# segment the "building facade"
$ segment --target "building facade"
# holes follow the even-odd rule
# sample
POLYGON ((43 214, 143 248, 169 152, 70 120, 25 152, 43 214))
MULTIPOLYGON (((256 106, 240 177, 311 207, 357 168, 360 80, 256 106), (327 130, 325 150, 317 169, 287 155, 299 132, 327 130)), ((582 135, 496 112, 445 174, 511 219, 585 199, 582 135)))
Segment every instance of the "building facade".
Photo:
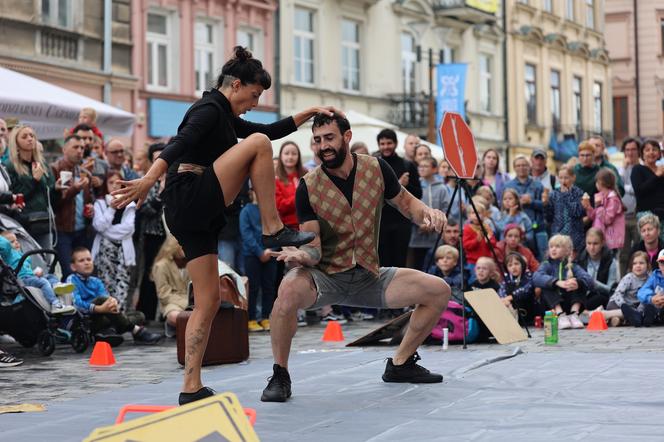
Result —
POLYGON ((523 153, 529 154, 533 149, 552 146, 566 139, 572 139, 578 142, 594 134, 602 134, 609 143, 613 142, 611 99, 611 71, 604 38, 604 0, 506 0, 507 23, 508 107, 510 154, 523 153))
POLYGON ((657 0, 605 0, 606 41, 612 68, 613 100, 614 117, 613 124, 616 138, 618 142, 628 136, 654 137, 659 139, 664 131, 664 3, 657 0))
MULTIPOLYGON (((250 48, 256 58, 260 59, 269 72, 274 73, 275 63, 275 12, 278 6, 276 0, 132 0, 131 32, 135 37, 132 59, 135 73, 140 79, 136 112, 138 121, 135 138, 135 146, 142 146, 154 140, 174 135, 187 108, 206 90, 216 85, 217 78, 224 63, 230 58, 234 46, 239 45, 250 48)), ((260 122, 272 122, 278 118, 275 96, 276 80, 273 77, 273 87, 263 94, 258 108, 246 114, 245 119, 260 122)))
POLYGON ((134 112, 134 104, 137 97, 138 80, 132 73, 132 34, 130 30, 130 0, 111 0, 111 66, 104 66, 104 0, 5 0, 0 3, 0 66, 20 72, 114 106, 130 112, 134 112))
MULTIPOLYGON (((499 1, 389 0, 280 0, 280 42, 278 54, 281 84, 280 96, 281 114, 287 115, 314 105, 325 104, 334 105, 346 110, 353 110, 396 125, 405 132, 414 132, 426 139, 430 120, 429 97, 436 94, 436 81, 429 78, 429 67, 442 63, 467 63, 466 113, 481 149, 504 145, 504 102, 502 74, 503 33, 500 28, 499 1)), ((374 150, 376 140, 363 140, 374 150)))

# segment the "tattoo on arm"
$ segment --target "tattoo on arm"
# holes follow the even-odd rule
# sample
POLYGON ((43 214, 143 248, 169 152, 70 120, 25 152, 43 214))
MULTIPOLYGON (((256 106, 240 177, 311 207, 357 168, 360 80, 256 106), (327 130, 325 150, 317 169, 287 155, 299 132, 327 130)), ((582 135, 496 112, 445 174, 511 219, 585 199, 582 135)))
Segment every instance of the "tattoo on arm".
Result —
POLYGON ((399 194, 395 197, 386 202, 399 211, 403 216, 412 221, 413 221, 413 215, 411 211, 410 202, 412 195, 408 192, 404 186, 401 187, 399 194))
POLYGON ((308 254, 311 259, 316 262, 319 262, 321 258, 321 252, 319 248, 307 245, 305 245, 300 247, 300 251, 301 250, 308 254))

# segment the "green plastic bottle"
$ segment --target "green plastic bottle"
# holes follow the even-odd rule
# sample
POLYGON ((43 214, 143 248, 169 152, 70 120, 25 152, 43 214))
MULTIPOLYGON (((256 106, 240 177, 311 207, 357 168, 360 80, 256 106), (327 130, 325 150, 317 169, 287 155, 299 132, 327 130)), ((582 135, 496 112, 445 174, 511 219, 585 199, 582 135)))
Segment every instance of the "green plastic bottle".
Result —
POLYGON ((558 317, 551 311, 546 311, 544 319, 544 335, 545 345, 556 345, 558 342, 558 317))

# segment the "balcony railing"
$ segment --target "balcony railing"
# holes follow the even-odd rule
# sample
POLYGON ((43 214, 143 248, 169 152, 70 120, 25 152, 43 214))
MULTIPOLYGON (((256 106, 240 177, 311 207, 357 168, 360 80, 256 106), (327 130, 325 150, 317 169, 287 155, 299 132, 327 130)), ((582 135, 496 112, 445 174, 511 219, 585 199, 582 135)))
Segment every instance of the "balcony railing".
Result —
POLYGON ((429 101, 428 97, 424 93, 415 95, 390 95, 392 104, 391 109, 388 114, 388 121, 402 128, 426 128, 428 125, 428 111, 429 101))
POLYGON ((79 52, 78 38, 74 35, 64 32, 51 29, 41 29, 41 54, 50 57, 72 60, 78 60, 78 50, 79 52))

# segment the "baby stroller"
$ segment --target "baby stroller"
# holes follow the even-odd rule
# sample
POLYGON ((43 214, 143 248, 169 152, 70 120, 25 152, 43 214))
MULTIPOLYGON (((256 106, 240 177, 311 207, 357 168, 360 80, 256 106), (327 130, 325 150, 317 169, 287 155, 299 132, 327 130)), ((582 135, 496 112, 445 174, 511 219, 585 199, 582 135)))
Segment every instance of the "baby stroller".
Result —
POLYGON ((52 273, 56 263, 54 250, 41 250, 36 242, 22 227, 6 216, 0 215, 1 230, 6 230, 7 218, 16 225, 10 228, 16 235, 26 253, 22 257, 16 269, 12 268, 0 258, 0 334, 8 334, 25 347, 32 347, 37 344, 39 352, 45 356, 51 355, 55 349, 56 342, 70 343, 74 350, 79 353, 86 351, 90 343, 89 323, 85 316, 76 311, 67 314, 55 315, 51 313, 51 307, 40 290, 33 287, 26 287, 17 276, 18 271, 29 256, 33 257, 33 263, 36 267, 42 265, 52 273), (23 299, 17 301, 20 295, 23 299))

